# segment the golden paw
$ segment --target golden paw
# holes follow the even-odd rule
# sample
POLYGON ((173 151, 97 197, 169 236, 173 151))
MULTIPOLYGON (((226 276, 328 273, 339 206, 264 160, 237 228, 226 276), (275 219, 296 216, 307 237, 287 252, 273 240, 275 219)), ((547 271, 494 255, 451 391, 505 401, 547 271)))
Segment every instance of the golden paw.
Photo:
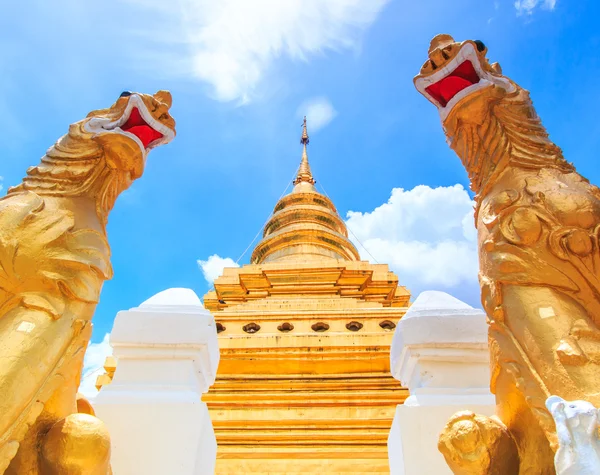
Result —
POLYGON ((108 475, 110 468, 110 439, 108 431, 104 423, 95 417, 88 414, 72 414, 54 424, 42 441, 41 456, 41 473, 45 475, 108 475))
POLYGON ((517 474, 519 470, 519 461, 517 448, 514 440, 502 422, 497 419, 476 414, 470 411, 461 411, 452 416, 441 433, 439 439, 438 448, 443 455, 452 471, 456 474, 471 475, 496 475, 517 474))

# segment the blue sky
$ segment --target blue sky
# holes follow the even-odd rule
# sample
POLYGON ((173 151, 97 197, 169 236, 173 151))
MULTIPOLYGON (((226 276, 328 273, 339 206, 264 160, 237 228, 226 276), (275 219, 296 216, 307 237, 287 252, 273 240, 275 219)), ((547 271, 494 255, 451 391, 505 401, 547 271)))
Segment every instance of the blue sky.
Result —
MULTIPOLYGON (((488 46, 490 59, 501 63, 504 73, 532 92, 533 101, 552 137, 582 174, 598 185, 600 176, 596 155, 600 145, 600 132, 595 95, 600 69, 600 5, 595 1, 511 0, 422 0, 415 2, 376 0, 268 0, 249 2, 242 0, 117 0, 101 2, 29 0, 0 6, 0 125, 4 133, 0 145, 1 192, 19 182, 28 166, 36 164, 48 146, 91 110, 111 105, 122 90, 149 92, 168 88, 175 98, 172 113, 179 125, 175 141, 150 153, 145 175, 118 200, 109 220, 108 233, 113 253, 114 279, 105 284, 94 322, 94 341, 98 343, 111 328, 116 311, 136 306, 162 289, 188 286, 201 296, 210 288, 204 276, 216 273, 225 258, 236 261, 263 224, 299 164, 301 115, 308 114, 311 140, 309 155, 314 173, 358 238, 379 262, 388 263, 415 295, 423 289, 445 290, 473 305, 478 305, 475 252, 466 173, 445 142, 437 112, 413 87, 412 79, 424 61, 430 39, 437 33, 451 33, 457 40, 480 39, 488 46), (198 260, 210 262, 202 273, 198 260)), ((239 261, 247 264, 250 251, 239 261)), ((364 259, 371 257, 358 245, 364 259)))

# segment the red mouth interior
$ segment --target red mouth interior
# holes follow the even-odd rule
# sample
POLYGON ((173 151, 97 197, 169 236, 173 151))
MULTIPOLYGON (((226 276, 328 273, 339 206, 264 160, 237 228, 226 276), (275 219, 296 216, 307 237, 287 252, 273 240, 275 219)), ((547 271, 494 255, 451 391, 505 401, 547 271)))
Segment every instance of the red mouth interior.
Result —
POLYGON ((451 73, 439 81, 429 86, 425 89, 429 95, 433 97, 442 107, 446 107, 447 103, 457 94, 464 89, 481 81, 471 62, 467 60, 462 63, 451 73))
POLYGON ((129 117, 125 124, 121 126, 122 130, 133 134, 138 137, 143 144, 144 148, 147 148, 149 144, 158 139, 162 138, 164 135, 155 130, 144 121, 138 109, 139 108, 133 108, 129 117))

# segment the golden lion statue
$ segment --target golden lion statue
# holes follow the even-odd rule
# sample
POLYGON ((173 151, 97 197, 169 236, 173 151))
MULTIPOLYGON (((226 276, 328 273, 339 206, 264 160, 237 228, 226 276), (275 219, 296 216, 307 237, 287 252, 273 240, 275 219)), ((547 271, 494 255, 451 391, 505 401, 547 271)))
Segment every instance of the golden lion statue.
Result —
POLYGON ((497 399, 497 418, 454 416, 440 438, 440 448, 455 473, 555 474, 553 456, 557 443, 554 421, 544 405, 549 395, 558 395, 568 400, 585 400, 599 407, 600 400, 600 190, 576 172, 572 164, 566 162, 559 147, 551 142, 533 106, 528 92, 503 75, 499 64, 490 64, 486 58, 487 49, 481 41, 456 42, 448 35, 438 35, 431 42, 429 57, 414 80, 416 88, 438 108, 448 142, 460 158, 470 177, 472 190, 477 194, 475 219, 478 233, 482 302, 488 316, 491 359, 491 388, 497 399), (479 444, 487 445, 490 458, 474 464, 479 444))
POLYGON ((169 114, 171 94, 160 90, 155 96, 125 92, 111 108, 92 112, 83 120, 70 126, 69 132, 48 150, 38 166, 29 168, 22 183, 10 189, 0 204, 0 474, 70 474, 103 475, 109 474, 110 444, 108 434, 102 423, 91 414, 77 414, 77 396, 84 355, 91 333, 91 321, 104 280, 111 279, 110 251, 105 230, 108 215, 117 197, 142 175, 148 150, 173 139, 176 124, 169 114))

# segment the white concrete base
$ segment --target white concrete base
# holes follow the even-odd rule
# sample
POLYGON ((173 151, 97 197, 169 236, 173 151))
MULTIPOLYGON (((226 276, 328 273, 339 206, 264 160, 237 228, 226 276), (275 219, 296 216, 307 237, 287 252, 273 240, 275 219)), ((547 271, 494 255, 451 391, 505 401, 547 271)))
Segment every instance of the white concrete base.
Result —
POLYGON ((196 392, 184 392, 176 394, 147 393, 145 401, 136 394, 117 394, 111 391, 106 391, 95 405, 98 417, 107 424, 111 434, 112 446, 112 466, 114 475, 158 474, 185 474, 204 475, 213 474, 215 469, 217 443, 206 404, 200 401, 196 392), (173 399, 179 399, 178 403, 173 399))
POLYGON ((111 464, 115 475, 206 475, 214 473, 216 458, 216 441, 206 404, 201 401, 201 396, 214 381, 219 360, 216 326, 212 315, 204 309, 195 293, 188 289, 169 289, 153 297, 137 308, 117 314, 110 341, 117 361, 117 369, 111 384, 104 386, 94 401, 94 407, 99 418, 106 423, 111 434, 112 446, 111 464))
POLYGON ((451 416, 458 411, 469 410, 485 415, 493 415, 495 411, 495 400, 489 389, 489 354, 487 344, 487 325, 484 313, 442 292, 427 291, 420 294, 396 328, 390 356, 392 374, 408 388, 411 395, 404 404, 398 406, 388 440, 390 471, 392 475, 425 475, 452 474, 437 446, 439 434, 451 416))

